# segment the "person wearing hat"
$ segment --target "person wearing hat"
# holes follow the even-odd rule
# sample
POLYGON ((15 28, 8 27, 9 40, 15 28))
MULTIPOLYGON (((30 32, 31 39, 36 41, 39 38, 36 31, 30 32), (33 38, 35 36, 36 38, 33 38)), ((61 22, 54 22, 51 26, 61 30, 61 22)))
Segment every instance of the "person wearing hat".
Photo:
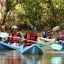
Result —
POLYGON ((11 27, 11 32, 9 34, 10 38, 9 36, 9 45, 10 43, 14 45, 18 45, 20 42, 21 35, 18 30, 18 27, 15 25, 11 27))
POLYGON ((55 38, 56 41, 63 40, 64 40, 64 38, 62 30, 60 27, 61 26, 54 26, 56 27, 52 27, 54 28, 52 29, 50 34, 51 36, 51 38, 55 38))
POLYGON ((50 32, 48 27, 46 27, 45 29, 44 27, 44 32, 42 36, 37 38, 37 42, 40 43, 47 43, 45 42, 54 43, 55 42, 55 38, 51 38, 52 34, 51 35, 51 30, 50 32))
POLYGON ((56 26, 52 29, 52 33, 53 31, 56 35, 54 36, 56 36, 56 40, 59 41, 60 40, 64 40, 64 38, 62 30, 60 27, 61 26, 56 26))

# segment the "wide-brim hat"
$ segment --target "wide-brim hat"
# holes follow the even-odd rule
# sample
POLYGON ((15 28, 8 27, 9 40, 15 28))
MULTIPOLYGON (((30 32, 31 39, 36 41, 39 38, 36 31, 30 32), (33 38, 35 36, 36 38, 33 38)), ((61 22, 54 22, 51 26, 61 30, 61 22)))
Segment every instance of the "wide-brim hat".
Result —
POLYGON ((55 26, 52 30, 52 31, 56 31, 60 30, 60 26, 55 26))

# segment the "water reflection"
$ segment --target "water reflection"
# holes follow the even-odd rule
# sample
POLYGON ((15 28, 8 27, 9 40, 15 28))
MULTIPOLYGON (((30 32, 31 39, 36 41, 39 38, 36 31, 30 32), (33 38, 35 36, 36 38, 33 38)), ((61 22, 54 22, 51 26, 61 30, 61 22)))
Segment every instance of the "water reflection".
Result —
POLYGON ((16 51, 3 51, 1 52, 0 50, 0 64, 64 64, 64 53, 60 54, 59 53, 53 54, 45 52, 47 53, 44 53, 44 55, 22 55, 16 51))
POLYGON ((64 52, 58 53, 57 52, 55 53, 49 52, 51 53, 48 52, 47 54, 46 52, 43 58, 44 62, 43 64, 64 64, 64 52))
POLYGON ((19 53, 18 54, 15 50, 14 52, 10 52, 10 55, 8 57, 8 64, 20 64, 21 61, 19 53))
POLYGON ((51 60, 51 64, 62 64, 62 57, 60 56, 56 57, 52 57, 51 60))
POLYGON ((4 63, 9 64, 20 64, 21 62, 19 61, 21 61, 19 53, 16 52, 18 51, 3 51, 1 52, 0 53, 0 64, 6 64, 4 63))
POLYGON ((26 60, 28 64, 39 64, 39 62, 42 58, 42 55, 25 55, 23 56, 25 60, 25 62, 26 60))
POLYGON ((9 64, 38 64, 38 61, 41 60, 42 56, 40 55, 22 55, 20 54, 16 51, 2 51, 4 52, 0 52, 0 64, 6 64, 4 63, 9 64))

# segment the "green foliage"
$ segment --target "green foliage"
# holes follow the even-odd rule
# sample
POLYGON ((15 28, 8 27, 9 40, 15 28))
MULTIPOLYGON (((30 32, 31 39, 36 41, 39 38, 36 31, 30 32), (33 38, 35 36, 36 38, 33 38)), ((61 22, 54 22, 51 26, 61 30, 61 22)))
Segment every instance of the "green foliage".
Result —
POLYGON ((15 4, 15 10, 16 12, 21 14, 25 14, 25 11, 22 5, 21 4, 17 4, 16 6, 15 4))
POLYGON ((13 0, 7 0, 7 11, 10 10, 13 4, 13 0))
POLYGON ((17 25, 22 24, 20 25, 24 24, 23 25, 27 24, 28 25, 32 25, 36 27, 37 29, 41 29, 45 26, 46 27, 47 26, 51 28, 52 28, 57 25, 60 25, 62 28, 64 24, 64 0, 7 0, 7 8, 8 12, 6 18, 6 24, 8 24, 8 23, 12 25, 15 24, 17 25), (14 13, 12 14, 10 14, 10 13, 11 10, 11 13, 14 13))

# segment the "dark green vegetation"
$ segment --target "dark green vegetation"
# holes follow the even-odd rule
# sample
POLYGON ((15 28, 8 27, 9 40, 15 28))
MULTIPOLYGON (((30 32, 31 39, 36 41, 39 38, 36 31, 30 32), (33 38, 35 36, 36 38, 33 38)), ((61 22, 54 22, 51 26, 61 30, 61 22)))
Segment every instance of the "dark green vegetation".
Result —
POLYGON ((4 21, 3 19, 2 24, 6 24, 5 25, 10 27, 10 26, 15 24, 16 25, 17 25, 23 29, 28 29, 26 28, 32 25, 35 27, 36 27, 37 30, 41 30, 42 29, 43 31, 43 27, 47 27, 47 26, 51 28, 57 25, 60 25, 63 29, 64 21, 64 0, 7 0, 6 3, 7 7, 6 5, 6 11, 4 12, 5 14, 4 15, 4 19, 3 17, 4 21))

